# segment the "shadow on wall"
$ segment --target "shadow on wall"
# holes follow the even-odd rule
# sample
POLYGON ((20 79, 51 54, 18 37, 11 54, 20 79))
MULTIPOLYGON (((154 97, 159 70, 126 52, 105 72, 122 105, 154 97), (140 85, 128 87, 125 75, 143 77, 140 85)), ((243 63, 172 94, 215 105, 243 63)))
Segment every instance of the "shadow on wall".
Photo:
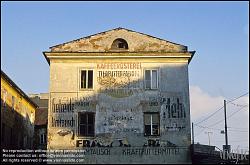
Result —
POLYGON ((3 100, 1 98, 1 145, 1 149, 33 149, 33 129, 34 123, 31 123, 30 119, 27 113, 23 114, 23 115, 19 113, 16 109, 14 110, 13 111, 12 107, 7 104, 8 103, 4 104, 3 100))
MULTIPOLYGON (((97 91, 88 89, 88 87, 93 87, 93 82, 89 82, 83 81, 81 85, 82 89, 78 92, 51 92, 50 95, 51 102, 49 115, 48 145, 52 148, 60 147, 60 145, 79 147, 129 147, 137 145, 146 147, 148 146, 157 147, 161 146, 168 147, 177 147, 184 142, 185 146, 189 146, 191 142, 190 135, 189 112, 185 112, 189 108, 188 97, 188 89, 179 89, 178 92, 166 91, 165 83, 160 83, 166 81, 162 75, 159 80, 158 75, 156 75, 160 82, 151 80, 155 77, 145 77, 145 79, 131 79, 132 76, 138 76, 136 72, 124 73, 122 76, 117 73, 98 73, 97 82, 100 87, 97 91), (149 117, 145 117, 144 113, 149 113, 149 117)), ((181 81, 176 80, 178 85, 181 81)), ((153 75, 152 70, 149 75, 153 75)), ((176 81, 170 81, 173 83, 176 81)))

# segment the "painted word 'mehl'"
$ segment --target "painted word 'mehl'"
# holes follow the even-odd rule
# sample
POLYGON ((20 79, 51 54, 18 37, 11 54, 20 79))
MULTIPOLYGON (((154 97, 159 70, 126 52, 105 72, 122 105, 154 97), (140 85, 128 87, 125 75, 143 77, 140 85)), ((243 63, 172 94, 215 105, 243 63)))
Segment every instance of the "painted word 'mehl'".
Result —
POLYGON ((184 105, 183 104, 179 102, 179 98, 177 98, 177 103, 172 103, 170 102, 170 98, 168 98, 166 102, 166 109, 168 113, 168 118, 186 118, 186 114, 184 109, 184 105))

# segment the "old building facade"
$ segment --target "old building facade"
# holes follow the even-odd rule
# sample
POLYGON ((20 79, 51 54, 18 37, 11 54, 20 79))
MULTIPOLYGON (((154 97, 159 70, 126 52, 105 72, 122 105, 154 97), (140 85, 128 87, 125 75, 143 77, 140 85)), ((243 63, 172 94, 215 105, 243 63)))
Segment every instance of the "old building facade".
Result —
POLYGON ((1 70, 1 149, 33 149, 34 122, 35 118, 35 113, 37 106, 10 78, 1 70))
POLYGON ((33 137, 34 143, 34 148, 37 149, 47 149, 47 133, 48 115, 48 105, 49 97, 48 93, 42 93, 38 94, 29 94, 29 98, 38 105, 38 107, 35 113, 34 130, 34 139, 33 137))
POLYGON ((182 45, 123 28, 118 28, 86 37, 51 47, 49 51, 43 53, 50 66, 49 110, 48 115, 48 149, 84 149, 84 163, 191 163, 190 147, 191 142, 190 127, 190 111, 188 69, 188 65, 194 55, 195 51, 188 51, 187 47, 182 45))

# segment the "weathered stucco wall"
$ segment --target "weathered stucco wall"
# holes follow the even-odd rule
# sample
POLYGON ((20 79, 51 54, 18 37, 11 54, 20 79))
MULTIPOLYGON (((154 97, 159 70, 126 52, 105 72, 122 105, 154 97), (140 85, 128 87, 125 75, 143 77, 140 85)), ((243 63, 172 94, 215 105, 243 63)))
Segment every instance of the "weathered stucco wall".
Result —
POLYGON ((194 52, 188 52, 187 47, 140 33, 121 28, 118 28, 91 36, 83 38, 66 43, 51 47, 51 52, 45 52, 45 56, 50 64, 50 91, 48 123, 48 149, 71 149, 76 150, 81 149, 83 163, 191 163, 189 146, 191 142, 190 129, 190 116, 188 72, 188 64, 191 59, 194 52), (94 129, 94 137, 83 137, 79 135, 79 114, 83 112, 93 112, 95 116, 94 129), (159 114, 159 135, 151 136, 145 135, 145 113, 154 112, 159 114), (158 71, 158 88, 149 90, 145 88, 145 69, 153 69, 158 71), (80 84, 81 70, 93 70, 93 89, 84 90, 80 88, 80 84), (116 45, 119 51, 111 49, 113 44, 116 39, 123 39, 129 47, 125 50, 123 46, 116 45))
POLYGON ((35 117, 35 112, 37 107, 30 103, 31 101, 27 99, 17 86, 13 85, 14 82, 8 78, 6 78, 5 74, 1 72, 1 132, 1 147, 5 149, 29 149, 33 148, 34 123, 35 117))
MULTIPOLYGON (((50 68, 51 81, 50 82, 50 103, 48 141, 48 149, 74 149, 93 148, 106 149, 103 155, 89 154, 86 159, 92 162, 108 162, 108 161, 120 163, 125 162, 158 162, 162 163, 167 162, 189 162, 189 156, 190 134, 189 97, 188 84, 187 63, 144 63, 143 60, 137 59, 137 61, 131 61, 130 63, 140 64, 140 69, 119 69, 127 71, 135 71, 135 76, 114 77, 116 84, 124 83, 124 86, 112 91, 107 89, 112 83, 100 80, 99 71, 114 71, 114 69, 97 69, 101 62, 85 63, 60 63, 55 62, 51 63, 50 68), (78 112, 95 112, 95 137, 87 138, 78 136, 78 112), (160 112, 160 136, 152 137, 148 137, 144 136, 144 125, 143 112, 160 112), (144 85, 144 69, 158 69, 159 73, 159 90, 145 90, 144 85), (94 69, 94 90, 80 90, 80 69, 94 69), (70 126, 56 127, 51 125, 59 119, 74 123, 70 126), (69 108, 64 113, 56 113, 53 111, 60 103, 66 107, 70 105, 74 108, 69 108), (140 149, 147 149, 141 156, 140 149), (163 158, 162 155, 169 155, 163 158), (138 149, 134 151, 131 149, 138 149), (156 148, 160 150, 155 151, 156 148)), ((111 59, 109 63, 118 63, 118 61, 113 61, 111 59)))

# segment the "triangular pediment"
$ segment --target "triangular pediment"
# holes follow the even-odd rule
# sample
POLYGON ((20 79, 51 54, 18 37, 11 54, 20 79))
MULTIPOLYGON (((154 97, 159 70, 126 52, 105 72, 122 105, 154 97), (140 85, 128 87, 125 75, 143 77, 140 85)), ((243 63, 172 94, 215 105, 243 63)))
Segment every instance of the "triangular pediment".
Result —
POLYGON ((52 52, 118 52, 122 51, 135 52, 187 52, 187 47, 183 45, 178 44, 165 40, 161 39, 148 35, 123 28, 117 28, 111 30, 92 35, 61 44, 54 46, 50 47, 52 52), (125 42, 125 46, 120 44, 124 44, 121 42, 125 42), (116 46, 118 47, 116 50, 116 46))

